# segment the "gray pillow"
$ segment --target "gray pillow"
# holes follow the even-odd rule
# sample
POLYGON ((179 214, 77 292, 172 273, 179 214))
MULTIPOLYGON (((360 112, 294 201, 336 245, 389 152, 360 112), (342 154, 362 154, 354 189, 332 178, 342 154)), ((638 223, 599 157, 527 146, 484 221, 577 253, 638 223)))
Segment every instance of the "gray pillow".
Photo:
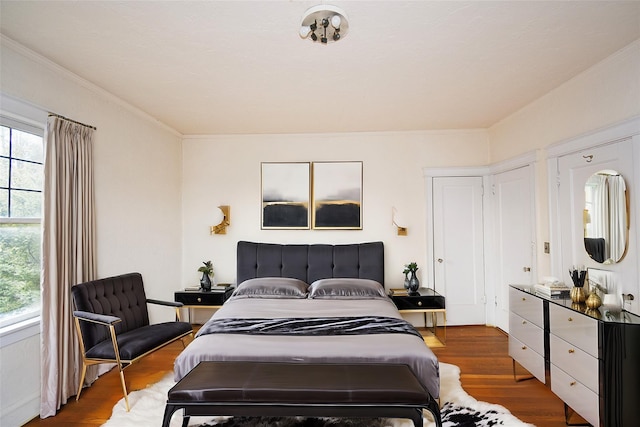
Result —
POLYGON ((298 279, 291 278, 271 277, 265 277, 263 278, 256 278, 247 280, 241 283, 233 293, 232 297, 257 298, 306 298, 308 291, 308 284, 298 279))
POLYGON ((313 282, 309 288, 309 298, 320 299, 367 299, 388 298, 382 285, 377 281, 368 279, 348 278, 330 278, 326 279, 321 279, 313 282))

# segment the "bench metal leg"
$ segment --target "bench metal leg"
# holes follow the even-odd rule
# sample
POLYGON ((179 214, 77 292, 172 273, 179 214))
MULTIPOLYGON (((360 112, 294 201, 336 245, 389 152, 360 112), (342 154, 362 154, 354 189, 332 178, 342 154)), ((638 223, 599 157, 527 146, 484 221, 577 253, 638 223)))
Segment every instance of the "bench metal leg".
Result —
MULTIPOLYGON (((433 416, 436 427, 442 427, 442 422, 439 404, 438 404, 434 398, 430 396, 428 407, 426 408, 433 416)), ((421 420, 419 426, 422 427, 422 422, 421 420)), ((417 427, 419 425, 417 424, 416 424, 417 427)), ((415 420, 414 423, 415 424, 415 420)))
MULTIPOLYGON (((164 415, 163 420, 162 427, 169 427, 172 416, 176 410, 180 409, 181 407, 167 403, 165 407, 164 415)), ((186 425, 183 419, 183 426, 186 425)), ((186 422, 188 423, 188 416, 186 422)))

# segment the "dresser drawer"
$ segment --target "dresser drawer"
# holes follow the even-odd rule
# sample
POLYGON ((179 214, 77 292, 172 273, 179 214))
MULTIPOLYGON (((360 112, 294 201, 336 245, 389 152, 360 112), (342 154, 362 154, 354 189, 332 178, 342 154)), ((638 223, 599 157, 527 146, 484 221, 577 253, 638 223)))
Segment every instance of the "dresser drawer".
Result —
POLYGON ((517 339, 532 349, 540 355, 544 355, 544 332, 542 328, 510 311, 509 324, 509 334, 517 339))
POLYGON ((550 337, 550 362, 561 369, 594 392, 598 393, 599 376, 598 372, 599 366, 598 359, 580 349, 552 334, 550 337))
POLYGON ((599 402, 597 394, 555 365, 551 364, 551 390, 562 400, 591 424, 594 426, 599 426, 599 402))
POLYGON ((543 355, 536 352, 531 348, 516 338, 510 335, 509 338, 509 356, 511 357, 521 365, 541 382, 545 384, 545 364, 543 355))
POLYGON ((598 356, 598 320, 552 303, 549 303, 549 310, 550 332, 597 358, 598 356))
POLYGON ((518 315, 542 328, 544 326, 543 321, 544 318, 543 313, 543 303, 541 299, 526 292, 510 287, 509 290, 509 302, 510 310, 518 315))

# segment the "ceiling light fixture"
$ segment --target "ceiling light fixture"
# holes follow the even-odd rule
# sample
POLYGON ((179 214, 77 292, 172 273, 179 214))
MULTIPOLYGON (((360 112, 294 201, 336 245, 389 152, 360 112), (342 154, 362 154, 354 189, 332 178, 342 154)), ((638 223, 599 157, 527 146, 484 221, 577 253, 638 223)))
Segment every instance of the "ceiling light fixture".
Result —
POLYGON ((340 40, 346 35, 349 26, 346 14, 343 10, 335 6, 329 5, 318 5, 307 10, 303 16, 299 33, 300 37, 304 39, 309 38, 314 42, 319 41, 323 44, 340 40))

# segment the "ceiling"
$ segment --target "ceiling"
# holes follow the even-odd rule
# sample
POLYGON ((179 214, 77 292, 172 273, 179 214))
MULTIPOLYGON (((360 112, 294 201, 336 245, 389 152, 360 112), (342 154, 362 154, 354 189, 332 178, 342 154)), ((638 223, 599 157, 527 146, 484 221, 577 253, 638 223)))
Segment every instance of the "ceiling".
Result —
POLYGON ((393 131, 487 128, 640 37, 640 1, 334 1, 329 3, 343 8, 349 19, 349 32, 340 42, 323 45, 299 38, 299 25, 306 9, 323 2, 287 0, 253 1, 0 1, 0 33, 119 97, 184 135, 393 131))

